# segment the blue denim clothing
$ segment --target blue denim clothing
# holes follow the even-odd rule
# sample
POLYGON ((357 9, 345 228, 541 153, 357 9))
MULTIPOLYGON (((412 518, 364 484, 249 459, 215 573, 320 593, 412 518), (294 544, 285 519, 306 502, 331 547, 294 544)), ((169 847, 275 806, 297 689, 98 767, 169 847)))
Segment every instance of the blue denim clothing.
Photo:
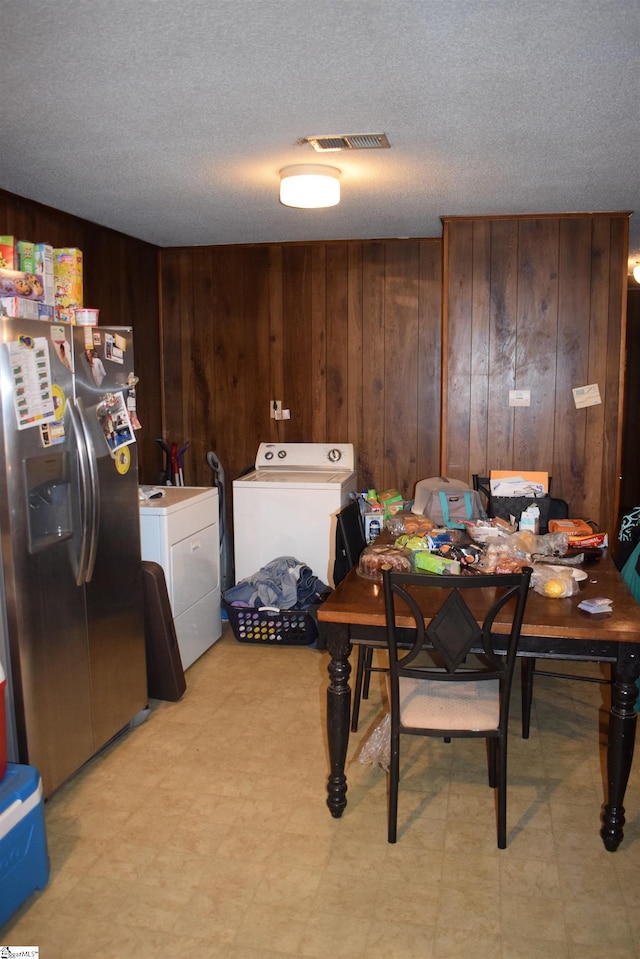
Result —
POLYGON ((251 576, 244 579, 224 592, 223 596, 225 601, 230 604, 259 607, 268 606, 284 609, 303 609, 313 604, 321 602, 330 592, 329 588, 316 577, 310 568, 295 558, 286 556, 276 558, 251 576))

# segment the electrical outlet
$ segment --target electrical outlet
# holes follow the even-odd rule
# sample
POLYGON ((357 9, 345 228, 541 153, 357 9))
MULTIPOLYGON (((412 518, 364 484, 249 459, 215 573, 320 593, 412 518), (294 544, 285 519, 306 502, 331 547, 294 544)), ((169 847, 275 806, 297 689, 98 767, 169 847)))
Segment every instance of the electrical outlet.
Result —
POLYGON ((270 417, 276 419, 281 419, 282 417, 278 415, 282 412, 282 400, 270 400, 270 417))

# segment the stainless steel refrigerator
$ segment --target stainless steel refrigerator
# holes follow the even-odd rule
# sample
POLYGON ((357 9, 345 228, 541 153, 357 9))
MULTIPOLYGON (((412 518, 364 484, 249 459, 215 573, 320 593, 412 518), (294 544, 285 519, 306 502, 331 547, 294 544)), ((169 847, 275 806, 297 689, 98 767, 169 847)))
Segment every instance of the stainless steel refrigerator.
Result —
POLYGON ((0 654, 8 680, 6 701, 9 760, 37 766, 42 776, 45 795, 49 795, 125 726, 147 703, 135 420, 131 402, 135 389, 131 328, 76 327, 2 317, 0 321, 0 501, 2 638, 0 654))

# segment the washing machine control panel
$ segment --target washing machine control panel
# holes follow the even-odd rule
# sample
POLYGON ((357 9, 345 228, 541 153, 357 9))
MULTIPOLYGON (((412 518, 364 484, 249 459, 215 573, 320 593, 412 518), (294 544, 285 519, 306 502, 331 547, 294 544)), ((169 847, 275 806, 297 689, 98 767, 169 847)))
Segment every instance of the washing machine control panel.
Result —
POLYGON ((258 449, 255 464, 256 469, 264 468, 311 469, 334 469, 338 466, 342 470, 353 471, 355 462, 353 444, 295 443, 261 443, 258 449))

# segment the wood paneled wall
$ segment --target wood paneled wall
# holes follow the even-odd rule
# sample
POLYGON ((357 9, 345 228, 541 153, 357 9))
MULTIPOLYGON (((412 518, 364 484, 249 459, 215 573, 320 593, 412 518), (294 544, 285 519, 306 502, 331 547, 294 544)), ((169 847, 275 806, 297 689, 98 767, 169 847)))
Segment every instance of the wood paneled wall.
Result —
MULTIPOLYGON (((356 447, 360 487, 397 488, 410 497, 416 480, 441 472, 467 479, 492 468, 543 468, 553 475, 553 493, 568 500, 572 512, 598 520, 603 528, 615 529, 621 454, 624 326, 628 222, 625 214, 548 217, 444 218, 444 243, 439 239, 263 245, 165 250, 0 190, 0 233, 84 250, 86 304, 100 308, 102 324, 133 325, 138 376, 140 481, 157 482, 164 462, 156 437, 191 443, 185 458, 187 483, 210 486, 212 479, 205 452, 214 448, 225 466, 228 483, 253 463, 259 441, 351 441, 356 447), (576 411, 570 389, 590 383, 599 383, 603 404, 576 411), (508 389, 531 389, 531 408, 508 408, 508 389), (293 418, 277 423, 268 416, 270 399, 281 399, 293 418), (441 368, 444 376, 444 405, 441 412, 441 368)), ((637 416, 635 394, 627 389, 626 434, 628 447, 637 416)))
POLYGON ((137 390, 138 415, 143 428, 137 434, 140 475, 147 482, 156 480, 158 449, 155 438, 161 435, 160 380, 160 356, 158 328, 158 279, 157 250, 154 246, 4 191, 0 191, 0 235, 15 235, 18 239, 49 243, 56 247, 77 247, 83 251, 85 305, 99 308, 101 325, 124 325, 133 327, 136 371, 140 381, 137 390))
POLYGON ((552 494, 569 501, 570 515, 592 519, 611 532, 616 528, 621 450, 621 423, 628 219, 626 214, 588 216, 444 219, 443 399, 443 469, 450 475, 468 480, 473 473, 487 474, 490 469, 545 470, 553 477, 552 494), (571 389, 597 383, 603 401, 598 405, 576 410, 571 389), (531 406, 520 408, 509 407, 509 390, 531 390, 531 406))
POLYGON ((228 483, 253 464, 259 442, 267 440, 294 442, 353 442, 356 452, 360 487, 395 488, 410 497, 416 480, 438 473, 440 459, 441 333, 441 240, 349 242, 220 247, 162 251, 160 256, 165 441, 191 442, 185 460, 188 482, 210 486, 212 478, 205 452, 215 449, 224 467, 228 483), (292 419, 278 422, 270 418, 269 401, 280 398, 292 419))

